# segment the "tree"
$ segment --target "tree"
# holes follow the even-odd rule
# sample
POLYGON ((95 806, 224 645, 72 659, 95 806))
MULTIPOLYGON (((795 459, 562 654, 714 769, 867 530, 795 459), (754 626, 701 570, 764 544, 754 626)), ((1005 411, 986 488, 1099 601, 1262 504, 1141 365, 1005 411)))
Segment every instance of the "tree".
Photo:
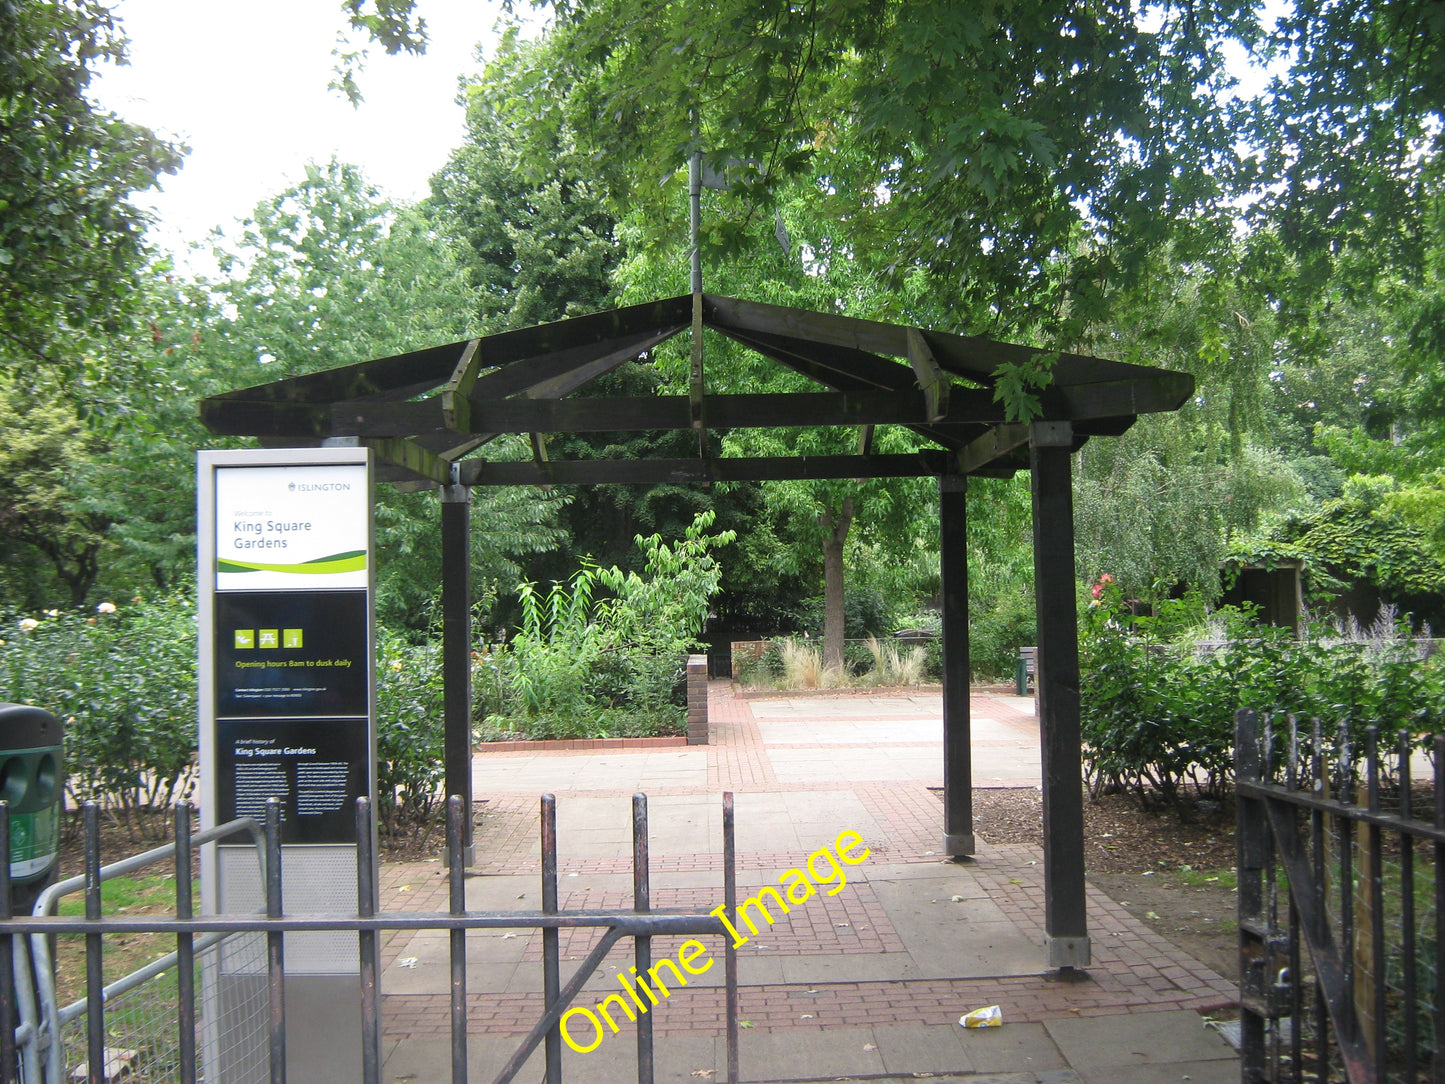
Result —
MULTIPOLYGON (((0 536, 7 539, 5 564, 13 570, 17 560, 24 562, 23 548, 39 552, 66 590, 70 606, 82 603, 98 573, 98 558, 109 523, 108 519, 84 507, 79 495, 84 492, 83 477, 97 451, 73 405, 59 395, 32 394, 8 381, 0 384, 0 430, 6 437, 0 444, 0 536)), ((49 600, 36 597, 35 585, 21 583, 16 594, 32 606, 49 600)))
POLYGON ((526 129, 537 95, 547 91, 539 63, 545 56, 536 44, 520 42, 514 29, 502 37, 496 56, 463 90, 467 111, 467 141, 453 152, 445 168, 433 177, 430 207, 442 230, 461 243, 462 261, 478 299, 478 317, 488 332, 524 327, 605 309, 613 302, 611 276, 623 252, 596 171, 576 148, 565 124, 545 135, 546 169, 530 159, 526 129))
MULTIPOLYGON (((487 332, 534 325, 609 308, 617 301, 613 276, 625 250, 594 165, 576 149, 571 131, 564 125, 546 134, 546 166, 528 157, 537 102, 559 92, 542 65, 548 55, 538 45, 521 41, 514 30, 503 36, 493 60, 463 88, 468 120, 467 138, 432 181, 432 196, 426 207, 438 229, 456 242, 456 252, 477 298, 476 319, 487 332)), ((571 487, 565 515, 572 546, 528 563, 529 578, 565 580, 584 556, 606 565, 636 566, 642 557, 633 541, 639 532, 680 539, 696 514, 714 506, 710 497, 692 486, 613 486, 571 487)), ((686 455, 687 434, 639 432, 604 434, 555 434, 548 439, 549 453, 560 459, 635 458, 661 454, 686 455)), ((629 365, 580 388, 579 395, 645 395, 657 392, 660 379, 647 365, 629 365)))
POLYGON ((561 111, 600 163, 610 164, 616 198, 656 213, 684 181, 678 171, 695 148, 720 168, 731 160, 753 165, 734 179, 765 219, 796 178, 819 181, 814 197, 844 228, 851 251, 894 284, 921 268, 947 293, 965 330, 983 334, 999 319, 1020 328, 1047 317, 1058 345, 1072 345, 1077 328, 1101 309, 1107 285, 1139 273, 1138 255, 1171 237, 1185 259, 1212 253, 1227 234, 1236 175, 1232 120, 1219 95, 1232 82, 1222 63, 1218 33, 1254 36, 1253 17, 1242 7, 1212 8, 1213 25, 1199 26, 1193 8, 1166 11, 1159 29, 1144 29, 1130 3, 971 6, 938 0, 870 4, 833 0, 807 5, 756 4, 745 0, 648 6, 625 0, 560 0, 552 40, 554 62, 578 87, 561 111), (1067 274, 1054 271, 1065 251, 1072 254, 1067 274))
MULTIPOLYGON (((864 542, 883 558, 905 560, 915 552, 935 501, 932 483, 915 479, 768 482, 755 488, 766 508, 767 533, 782 546, 751 547, 746 540, 739 553, 756 553, 783 573, 823 583, 824 665, 842 667, 845 630, 845 562, 853 542, 864 542)), ((872 317, 891 311, 891 303, 868 273, 847 257, 838 226, 809 198, 816 188, 801 182, 791 188, 781 210, 787 246, 779 240, 778 219, 749 216, 746 199, 731 192, 709 192, 702 217, 705 238, 729 234, 729 258, 705 260, 704 283, 709 290, 820 311, 872 317)), ((707 334, 703 341, 705 381, 710 394, 818 391, 815 382, 725 338, 707 334)), ((795 430, 747 428, 712 435, 718 455, 729 456, 808 456, 856 453, 861 436, 856 429, 836 427, 795 430)), ((680 201, 671 210, 666 244, 636 245, 618 270, 629 300, 668 295, 686 287, 689 263, 678 224, 687 220, 680 201)), ((662 381, 676 393, 688 385, 691 356, 676 339, 657 349, 653 359, 662 381)), ((872 438, 879 453, 914 451, 923 441, 902 427, 880 427, 872 438)), ((624 236, 643 236, 642 211, 635 212, 624 221, 624 236)), ((728 494, 753 487, 720 487, 728 494)), ((704 251, 711 257, 720 247, 714 244, 704 251)))
POLYGON ((176 172, 184 149, 96 107, 86 94, 96 62, 124 63, 124 43, 108 6, 95 0, 4 1, 0 3, 0 213, 0 352, 17 363, 73 366, 82 342, 116 330, 133 297, 132 280, 142 263, 145 216, 128 202, 133 193, 152 187, 160 174, 176 172))
MULTIPOLYGON (((230 277, 210 285, 221 306, 234 314, 216 322, 206 353, 236 387, 334 367, 477 335, 476 302, 453 248, 417 209, 385 200, 356 167, 333 161, 324 166, 308 166, 306 180, 261 203, 243 227, 236 248, 216 248, 217 262, 230 277)), ((418 495, 383 491, 376 507, 378 546, 383 558, 378 586, 378 613, 401 627, 425 628, 432 616, 429 604, 440 583, 440 546, 434 503, 418 495)), ((520 488, 474 494, 473 560, 482 593, 517 579, 519 557, 553 549, 562 539, 555 521, 565 497, 520 488)), ((489 446, 493 456, 526 454, 517 443, 499 439, 489 446)))
POLYGON ((1296 313, 1309 313, 1326 286, 1368 290, 1382 272, 1403 274, 1418 282, 1438 233, 1436 198, 1439 189, 1445 114, 1445 12, 1429 0, 1393 0, 1351 4, 1320 0, 1298 0, 1289 6, 1263 45, 1284 69, 1252 105, 1246 131, 1259 153, 1250 164, 1257 170, 1259 198, 1252 211, 1262 252, 1259 280, 1283 286, 1296 313))

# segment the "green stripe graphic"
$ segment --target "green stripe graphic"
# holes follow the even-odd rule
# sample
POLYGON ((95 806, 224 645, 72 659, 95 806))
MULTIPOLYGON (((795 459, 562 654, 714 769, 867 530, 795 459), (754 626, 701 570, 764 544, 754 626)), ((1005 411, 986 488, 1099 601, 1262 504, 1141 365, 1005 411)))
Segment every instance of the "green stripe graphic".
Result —
POLYGON ((297 563, 274 563, 244 562, 227 559, 217 559, 217 573, 243 574, 258 571, 268 571, 304 575, 329 575, 366 570, 367 564, 367 550, 355 550, 297 563))

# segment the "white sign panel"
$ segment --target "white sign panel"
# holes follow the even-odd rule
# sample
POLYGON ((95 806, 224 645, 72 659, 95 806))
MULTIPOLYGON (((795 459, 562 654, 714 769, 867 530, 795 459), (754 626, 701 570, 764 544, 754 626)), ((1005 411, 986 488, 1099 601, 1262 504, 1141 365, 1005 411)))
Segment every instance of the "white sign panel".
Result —
POLYGON ((326 590, 369 587, 369 495, 366 464, 339 464, 335 465, 218 467, 215 472, 215 591, 326 590))

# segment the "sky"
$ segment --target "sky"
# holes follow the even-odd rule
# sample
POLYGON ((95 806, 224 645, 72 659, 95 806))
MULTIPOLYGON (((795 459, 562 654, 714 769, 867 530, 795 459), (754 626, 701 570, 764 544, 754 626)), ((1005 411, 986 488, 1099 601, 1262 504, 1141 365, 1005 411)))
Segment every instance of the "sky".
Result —
POLYGON ((491 56, 500 0, 419 0, 418 9, 427 22, 431 42, 424 57, 389 56, 375 44, 358 82, 366 101, 355 110, 340 93, 327 90, 335 62, 332 53, 345 26, 340 0, 247 0, 240 4, 211 0, 120 0, 114 9, 130 42, 128 66, 101 65, 90 89, 96 101, 119 116, 190 144, 191 150, 180 173, 162 178, 162 191, 137 194, 135 202, 154 211, 162 223, 151 234, 159 245, 179 254, 187 243, 203 241, 214 226, 231 227, 259 202, 303 178, 308 161, 323 163, 332 156, 361 166, 366 177, 394 198, 413 200, 428 194, 428 177, 442 167, 464 134, 464 111, 456 102, 459 76, 479 70, 474 51, 479 42, 491 56))

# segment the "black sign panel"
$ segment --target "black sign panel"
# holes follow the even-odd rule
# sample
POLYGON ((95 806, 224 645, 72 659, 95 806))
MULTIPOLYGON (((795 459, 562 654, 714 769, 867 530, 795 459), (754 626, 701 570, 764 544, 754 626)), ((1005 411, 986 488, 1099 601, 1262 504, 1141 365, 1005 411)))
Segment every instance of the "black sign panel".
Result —
POLYGON ((283 843, 355 843, 355 799, 367 794, 367 721, 339 719, 230 720, 217 722, 217 772, 218 824, 242 816, 253 816, 264 825, 266 800, 274 796, 282 801, 283 843))
POLYGON ((231 592, 215 594, 216 717, 221 718, 272 718, 306 716, 368 716, 367 592, 363 591, 316 591, 312 592, 231 592))

